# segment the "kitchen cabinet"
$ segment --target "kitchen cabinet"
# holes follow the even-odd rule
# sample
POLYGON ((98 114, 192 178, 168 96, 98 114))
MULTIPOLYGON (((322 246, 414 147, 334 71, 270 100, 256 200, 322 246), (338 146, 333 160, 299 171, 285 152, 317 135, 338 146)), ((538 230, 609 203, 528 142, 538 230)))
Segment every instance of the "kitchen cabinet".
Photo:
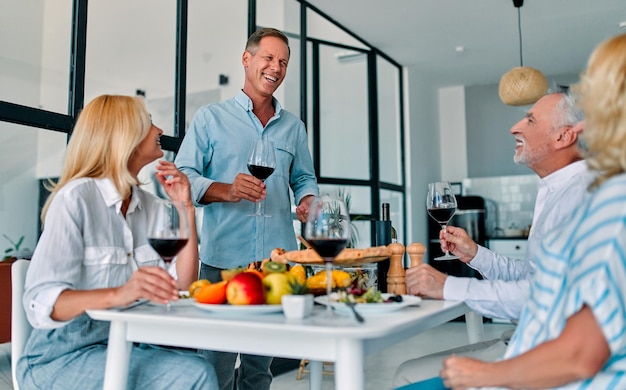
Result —
POLYGON ((525 257, 527 245, 527 240, 524 238, 490 238, 487 244, 489 249, 508 257, 519 259, 523 259, 525 257))
MULTIPOLYGON (((527 245, 527 239, 524 237, 503 238, 492 238, 487 241, 488 248, 500 254, 510 258, 521 259, 525 257, 527 245)), ((511 324, 510 320, 496 318, 492 318, 493 323, 500 323, 511 324)))

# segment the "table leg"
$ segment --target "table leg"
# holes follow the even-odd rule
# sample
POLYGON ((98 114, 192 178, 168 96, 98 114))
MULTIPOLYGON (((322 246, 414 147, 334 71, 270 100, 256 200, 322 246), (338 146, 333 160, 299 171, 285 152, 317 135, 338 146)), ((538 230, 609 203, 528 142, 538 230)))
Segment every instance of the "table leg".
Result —
POLYGON ((111 321, 110 330, 108 343, 103 390, 122 390, 126 389, 128 379, 129 365, 132 343, 126 340, 126 332, 127 326, 126 322, 118 321, 111 321))
POLYGON ((470 344, 479 342, 484 341, 484 334, 483 317, 479 314, 473 311, 469 311, 469 312, 465 314, 467 332, 468 336, 468 340, 470 344))
POLYGON ((335 363, 335 390, 362 390, 365 388, 364 371, 364 346, 362 340, 350 339, 342 339, 337 341, 337 359, 335 363))
POLYGON ((309 363, 309 390, 322 390, 323 372, 323 361, 314 361, 310 360, 309 363))

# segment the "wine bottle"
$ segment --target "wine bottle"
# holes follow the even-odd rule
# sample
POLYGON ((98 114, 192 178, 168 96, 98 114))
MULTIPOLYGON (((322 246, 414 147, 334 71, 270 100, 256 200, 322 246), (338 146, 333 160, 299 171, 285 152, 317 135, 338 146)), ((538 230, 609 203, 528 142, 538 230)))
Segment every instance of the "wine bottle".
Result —
MULTIPOLYGON (((375 245, 380 246, 388 246, 391 242, 391 221, 385 219, 385 218, 389 219, 388 206, 383 205, 383 213, 379 220, 374 221, 375 225, 375 245)), ((376 263, 377 271, 376 282, 377 290, 384 293, 387 293, 387 275, 390 264, 389 258, 376 263)))
MULTIPOLYGON (((382 220, 384 221, 391 222, 390 217, 390 204, 388 203, 382 203, 382 220)), ((395 228, 392 223, 391 226, 391 243, 397 243, 397 233, 395 228)))

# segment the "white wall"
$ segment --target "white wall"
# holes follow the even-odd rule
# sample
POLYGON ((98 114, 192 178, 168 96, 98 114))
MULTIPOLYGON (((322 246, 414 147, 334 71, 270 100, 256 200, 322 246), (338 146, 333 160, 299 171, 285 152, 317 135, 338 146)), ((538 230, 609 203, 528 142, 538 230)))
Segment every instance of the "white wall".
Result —
MULTIPOLYGON (((36 179, 37 149, 37 137, 42 130, 30 129, 0 121, 0 234, 4 234, 14 241, 18 241, 21 236, 25 237, 22 249, 27 247, 33 250, 36 240, 38 212, 37 208, 38 184, 36 179)), ((42 32, 43 2, 11 2, 11 12, 0 12, 0 99, 37 107, 39 102, 41 50, 43 36, 42 32), (24 45, 22 39, 15 39, 15 34, 19 30, 29 41, 29 45, 24 45)), ((12 245, 0 235, 0 258, 4 257, 4 249, 12 245)))
POLYGON ((406 129, 407 183, 408 202, 411 202, 408 208, 407 222, 411 227, 409 231, 409 242, 418 242, 427 244, 427 218, 425 200, 427 189, 427 183, 440 179, 441 171, 438 94, 438 88, 434 85, 415 68, 407 67, 405 71, 405 92, 408 96, 406 100, 408 120, 408 124, 406 129))
POLYGON ((441 181, 457 182, 467 178, 468 174, 467 161, 466 116, 465 107, 465 90, 464 86, 453 86, 439 89, 438 93, 440 145, 441 165, 441 181))

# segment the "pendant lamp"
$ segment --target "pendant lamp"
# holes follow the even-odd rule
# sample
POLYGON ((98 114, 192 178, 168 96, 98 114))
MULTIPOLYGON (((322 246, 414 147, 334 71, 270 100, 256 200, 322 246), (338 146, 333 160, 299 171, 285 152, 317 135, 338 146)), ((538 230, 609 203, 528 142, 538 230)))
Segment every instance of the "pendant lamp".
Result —
POLYGON ((518 25, 520 53, 520 66, 512 69, 502 76, 499 85, 499 96, 503 103, 513 106, 529 105, 534 103, 547 93, 548 87, 548 83, 546 77, 537 69, 523 65, 522 46, 522 38, 520 8, 523 6, 523 0, 513 0, 513 4, 517 8, 518 14, 518 25))

